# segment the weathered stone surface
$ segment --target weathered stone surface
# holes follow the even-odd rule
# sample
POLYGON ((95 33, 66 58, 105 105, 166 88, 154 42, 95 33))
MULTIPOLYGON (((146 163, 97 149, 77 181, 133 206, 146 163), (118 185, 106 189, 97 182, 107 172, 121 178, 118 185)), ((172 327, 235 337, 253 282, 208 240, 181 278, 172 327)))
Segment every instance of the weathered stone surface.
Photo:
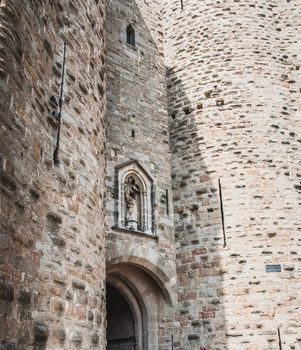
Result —
POLYGON ((14 300, 14 287, 10 284, 5 283, 1 282, 0 285, 0 300, 3 300, 7 302, 13 302, 14 300))
MULTIPOLYGON (((108 237, 106 244, 108 283, 127 294, 132 294, 122 283, 123 279, 128 281, 129 285, 134 285, 136 291, 147 305, 152 305, 147 323, 148 333, 142 336, 141 327, 136 335, 139 349, 143 348, 142 339, 147 342, 144 348, 158 349, 160 338, 161 317, 168 313, 166 301, 162 292, 162 288, 166 290, 166 296, 176 299, 175 284, 172 280, 175 276, 172 195, 171 171, 170 164, 168 118, 166 100, 165 70, 163 52, 163 24, 160 13, 160 4, 155 2, 114 0, 107 3, 107 41, 108 51, 107 64, 108 74, 107 95, 108 129, 107 170, 106 184, 107 188, 106 217, 108 237), (152 184, 152 193, 145 191, 140 220, 146 224, 144 228, 137 230, 126 229, 125 219, 126 211, 123 200, 126 183, 122 183, 126 171, 132 163, 130 170, 144 185, 152 184), (131 24, 135 31, 136 41, 135 47, 127 43, 127 26, 131 24), (118 271, 122 278, 118 279, 114 265, 125 256, 124 267, 118 271), (160 283, 148 278, 149 274, 156 276, 160 283), (161 274, 168 273, 168 278, 161 280, 161 274), (136 270, 125 265, 136 265, 136 270), (152 206, 148 204, 151 198, 152 206), (149 292, 143 292, 146 288, 149 292)), ((115 348, 109 341, 108 349, 115 348)), ((143 317, 138 311, 136 318, 143 317)))
POLYGON ((24 291, 21 290, 19 293, 18 299, 19 303, 25 306, 28 306, 30 304, 31 300, 31 293, 24 291))
MULTIPOLYGON (((165 60, 167 69, 168 106, 170 118, 170 129, 177 252, 177 264, 180 304, 190 301, 189 313, 181 315, 182 329, 173 336, 181 349, 275 349, 279 346, 276 334, 279 327, 283 346, 299 348, 296 334, 300 333, 301 319, 289 300, 291 292, 298 289, 300 274, 295 274, 297 260, 292 251, 301 244, 298 240, 300 208, 300 194, 295 186, 300 182, 300 165, 297 159, 300 152, 300 143, 294 134, 300 127, 300 69, 296 68, 301 58, 301 52, 296 43, 298 34, 300 3, 258 1, 253 4, 247 1, 183 1, 183 10, 179 1, 165 0, 162 14, 165 31, 165 60), (201 326, 199 340, 187 341, 187 336, 194 332, 189 315, 210 323, 210 327, 201 326), (283 265, 282 273, 265 273, 266 263, 279 263, 283 265), (219 186, 221 182, 226 246, 224 241, 219 186), (291 323, 291 317, 297 321, 291 323)), ((298 296, 292 304, 301 302, 298 296)))
POLYGON ((93 324, 85 316, 90 309, 97 309, 104 314, 105 303, 103 298, 105 273, 104 258, 104 217, 103 200, 104 196, 105 104, 105 50, 104 37, 105 5, 103 0, 87 2, 79 0, 72 3, 68 1, 29 1, 5 0, 0 3, 0 99, 1 103, 0 120, 0 184, 1 190, 0 209, 0 347, 6 349, 70 349, 71 339, 69 335, 75 328, 85 335, 82 340, 82 347, 90 348, 92 334, 99 333, 98 349, 105 349, 105 326, 103 317, 99 324, 93 324), (53 157, 58 129, 59 98, 61 85, 64 41, 66 44, 66 63, 63 99, 61 115, 62 119, 60 139, 59 166, 54 165, 53 157), (86 290, 74 288, 73 281, 82 281, 86 290), (88 262, 90 268, 88 274, 85 267, 88 262), (67 290, 72 294, 68 299, 67 290), (84 261, 82 265, 75 262, 84 261))
POLYGON ((300 166, 301 54, 299 41, 301 21, 300 1, 227 0, 223 1, 175 0, 114 0, 36 1, 1 0, 0 5, 0 278, 0 350, 29 349, 106 349, 105 274, 108 284, 124 294, 135 316, 137 349, 236 350, 299 349, 301 341, 300 292, 300 166), (142 205, 143 213, 136 212, 135 218, 149 223, 153 232, 135 230, 135 225, 118 227, 122 191, 118 191, 116 167, 129 161, 138 161, 151 179, 151 205, 142 205), (63 100, 61 106, 59 99, 62 75, 64 41, 67 49, 63 100), (53 164, 59 124, 61 128, 59 164, 53 164), (127 28, 130 23, 135 32, 135 47, 127 42, 127 28), (269 265, 280 265, 279 272, 267 273, 269 265))
POLYGON ((36 343, 37 342, 46 342, 48 338, 49 334, 49 329, 48 325, 45 324, 41 322, 35 322, 34 329, 34 334, 36 343))

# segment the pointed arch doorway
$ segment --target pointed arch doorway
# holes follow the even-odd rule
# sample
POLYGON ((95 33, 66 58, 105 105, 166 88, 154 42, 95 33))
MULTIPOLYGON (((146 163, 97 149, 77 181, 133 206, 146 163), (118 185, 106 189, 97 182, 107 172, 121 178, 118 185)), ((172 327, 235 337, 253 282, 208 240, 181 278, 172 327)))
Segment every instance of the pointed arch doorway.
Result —
POLYGON ((107 350, 159 350, 159 329, 163 316, 170 313, 175 305, 177 296, 176 291, 176 281, 175 266, 161 256, 152 249, 141 245, 119 242, 107 247, 106 256, 107 292, 106 296, 107 302, 107 350))
POLYGON ((109 284, 108 283, 106 289, 107 297, 107 350, 135 350, 139 348, 139 332, 137 322, 137 316, 132 304, 123 293, 109 284))
MULTIPOLYGON (((158 325, 152 323, 151 318, 146 305, 148 302, 149 297, 141 295, 139 289, 139 285, 137 289, 139 274, 143 274, 135 268, 128 266, 119 266, 118 271, 115 270, 110 272, 107 277, 106 291, 107 307, 107 350, 139 350, 156 349, 156 347, 149 347, 150 342, 148 338, 150 330, 158 325), (125 272, 132 276, 133 285, 125 276, 125 272)), ((151 297, 152 302, 156 308, 157 300, 151 297)), ((144 282, 148 283, 146 275, 144 282)))

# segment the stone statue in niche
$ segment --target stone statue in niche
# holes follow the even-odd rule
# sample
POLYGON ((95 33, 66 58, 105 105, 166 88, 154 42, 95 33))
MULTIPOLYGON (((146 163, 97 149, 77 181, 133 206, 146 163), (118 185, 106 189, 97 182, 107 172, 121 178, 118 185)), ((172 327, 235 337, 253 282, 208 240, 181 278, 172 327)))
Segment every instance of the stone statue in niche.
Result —
POLYGON ((140 230, 140 225, 139 220, 140 222, 141 193, 141 189, 139 183, 133 176, 129 176, 125 183, 125 199, 126 207, 125 214, 126 212, 125 222, 126 228, 132 230, 140 230))

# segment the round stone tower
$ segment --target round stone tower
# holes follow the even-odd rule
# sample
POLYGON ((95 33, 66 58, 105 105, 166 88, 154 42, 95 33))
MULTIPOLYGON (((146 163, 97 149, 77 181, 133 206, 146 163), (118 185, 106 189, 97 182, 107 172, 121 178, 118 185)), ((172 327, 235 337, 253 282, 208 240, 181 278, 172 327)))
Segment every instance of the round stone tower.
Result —
POLYGON ((190 0, 166 0, 163 12, 165 28, 165 46, 171 138, 172 164, 179 292, 179 318, 182 330, 173 337, 182 349, 275 349, 282 345, 295 350, 300 344, 300 295, 297 291, 300 278, 300 260, 297 253, 300 248, 300 116, 301 59, 300 42, 300 3, 296 1, 256 1, 251 3, 245 0, 208 1, 190 0))
POLYGON ((104 191, 104 155, 105 141, 104 118, 105 113, 104 26, 105 8, 104 1, 30 1, 6 0, 0 2, 0 99, 1 103, 0 148, 1 211, 0 220, 0 349, 105 349, 105 308, 104 215, 103 205, 104 191))

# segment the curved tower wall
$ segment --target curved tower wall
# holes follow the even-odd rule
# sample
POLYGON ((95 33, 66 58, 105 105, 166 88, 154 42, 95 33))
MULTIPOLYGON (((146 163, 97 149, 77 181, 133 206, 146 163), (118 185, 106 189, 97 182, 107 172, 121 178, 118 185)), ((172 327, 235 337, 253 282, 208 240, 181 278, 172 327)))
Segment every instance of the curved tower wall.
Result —
POLYGON ((182 349, 263 349, 278 348, 280 342, 291 349, 300 346, 300 294, 297 289, 300 278, 300 262, 298 256, 300 245, 300 120, 301 54, 298 42, 300 35, 300 2, 257 1, 252 4, 248 1, 210 1, 184 0, 182 10, 180 1, 165 1, 163 13, 165 28, 165 46, 171 138, 172 165, 176 236, 181 329, 174 337, 182 349), (267 264, 281 264, 281 272, 266 273, 267 264), (221 201, 221 195, 225 228, 223 235, 221 201))
POLYGON ((0 3, 1 36, 0 70, 1 128, 0 149, 1 180, 0 289, 0 329, 1 349, 59 349, 92 348, 105 349, 104 290, 105 267, 104 258, 104 148, 105 136, 104 127, 105 99, 104 40, 103 29, 105 12, 104 1, 25 1, 5 0, 0 3), (58 126, 52 112, 58 110, 57 102, 60 91, 63 56, 63 40, 67 42, 66 65, 59 158, 60 162, 58 167, 52 162, 58 126))

